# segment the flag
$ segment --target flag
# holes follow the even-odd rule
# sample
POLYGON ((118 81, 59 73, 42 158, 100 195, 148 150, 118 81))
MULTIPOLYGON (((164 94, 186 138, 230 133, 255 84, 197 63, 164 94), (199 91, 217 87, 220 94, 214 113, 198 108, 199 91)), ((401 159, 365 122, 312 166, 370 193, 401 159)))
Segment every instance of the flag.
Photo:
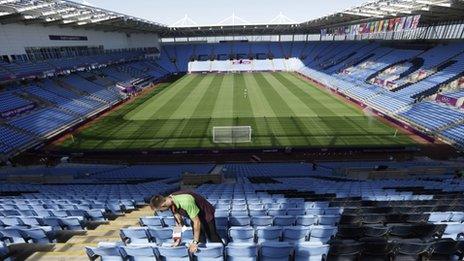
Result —
POLYGON ((363 34, 364 32, 364 28, 366 24, 364 23, 359 25, 358 26, 358 34, 363 34))
POLYGON ((374 32, 378 32, 379 24, 380 26, 380 21, 376 21, 375 23, 374 32))
POLYGON ((400 17, 399 17, 395 19, 395 26, 394 30, 397 31, 402 30, 398 27, 400 27, 401 19, 400 17))
POLYGON ((393 18, 394 19, 389 19, 388 22, 388 26, 387 31, 389 31, 389 32, 394 30, 395 24, 395 19, 393 18))
POLYGON ((402 17, 400 23, 399 29, 397 30, 403 30, 404 28, 405 23, 406 19, 406 17, 402 17))
POLYGON ((412 20, 412 16, 408 16, 407 18, 406 16, 406 20, 404 25, 404 29, 406 30, 411 29, 412 20))
POLYGON ((418 26, 420 21, 421 15, 417 15, 413 16, 411 28, 414 29, 416 29, 418 26))
POLYGON ((387 32, 389 23, 389 20, 384 20, 384 23, 383 32, 387 32))
POLYGON ((369 33, 374 33, 375 31, 375 22, 371 22, 370 24, 369 33))
POLYGON ((369 33, 370 31, 370 23, 366 23, 364 29, 363 33, 369 33))
POLYGON ((383 31, 384 21, 385 20, 381 20, 380 19, 378 28, 377 32, 382 32, 383 31))

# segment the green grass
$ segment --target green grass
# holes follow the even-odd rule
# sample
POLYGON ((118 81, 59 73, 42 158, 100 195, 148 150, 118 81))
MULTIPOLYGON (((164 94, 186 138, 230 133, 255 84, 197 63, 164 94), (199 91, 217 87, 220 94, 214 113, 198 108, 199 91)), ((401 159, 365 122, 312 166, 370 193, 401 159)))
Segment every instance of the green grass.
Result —
POLYGON ((340 100, 328 93, 315 87, 291 73, 246 73, 242 74, 225 74, 187 75, 172 84, 164 84, 149 94, 111 113, 78 134, 72 139, 68 139, 58 146, 63 149, 75 151, 94 150, 182 149, 205 148, 235 148, 300 147, 376 147, 407 146, 415 143, 408 135, 399 133, 395 138, 395 129, 371 117, 365 116, 361 110, 340 100), (212 142, 212 126, 232 126, 250 125, 253 131, 252 142, 234 145, 226 144, 216 144, 212 142), (246 88, 248 96, 243 96, 246 88))

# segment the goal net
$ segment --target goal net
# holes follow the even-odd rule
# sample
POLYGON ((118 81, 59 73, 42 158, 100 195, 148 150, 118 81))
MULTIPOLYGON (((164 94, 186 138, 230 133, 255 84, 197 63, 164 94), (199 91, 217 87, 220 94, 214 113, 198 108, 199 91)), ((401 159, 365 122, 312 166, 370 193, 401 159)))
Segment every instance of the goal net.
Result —
POLYGON ((213 142, 216 143, 244 143, 251 142, 251 135, 252 131, 251 126, 222 126, 220 127, 213 127, 213 142))

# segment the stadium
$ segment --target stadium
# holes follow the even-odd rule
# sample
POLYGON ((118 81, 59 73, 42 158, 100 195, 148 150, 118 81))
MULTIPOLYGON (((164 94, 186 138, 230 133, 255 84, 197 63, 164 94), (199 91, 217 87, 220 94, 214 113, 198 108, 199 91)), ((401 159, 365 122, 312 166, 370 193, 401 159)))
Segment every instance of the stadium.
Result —
MULTIPOLYGON (((104 8, 89 3, 66 0, 0 0, 0 260, 356 260, 464 260, 464 0, 376 0, 297 22, 281 14, 267 23, 249 22, 234 14, 218 23, 198 24, 187 16, 171 25, 113 10, 113 3, 104 8), (189 196, 193 201, 194 214, 181 202, 189 196), (160 211, 167 198, 173 201, 170 211, 160 211), (165 200, 157 206, 156 195, 165 200)), ((205 3, 196 3, 205 8, 198 13, 206 18, 216 11, 205 3)), ((306 10, 319 3, 301 6, 288 3, 289 8, 306 10)), ((259 14, 265 12, 253 4, 244 8, 259 14)), ((240 5, 219 0, 232 9, 240 5)), ((180 5, 173 9, 177 15, 182 9, 180 5)))

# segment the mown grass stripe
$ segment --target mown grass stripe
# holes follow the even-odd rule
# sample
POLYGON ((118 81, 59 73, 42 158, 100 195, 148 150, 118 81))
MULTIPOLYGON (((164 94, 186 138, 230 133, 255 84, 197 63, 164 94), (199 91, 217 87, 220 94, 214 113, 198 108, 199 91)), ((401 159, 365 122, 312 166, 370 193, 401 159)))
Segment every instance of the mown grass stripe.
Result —
MULTIPOLYGON (((323 98, 329 94, 320 93, 315 100, 314 96, 308 95, 304 95, 305 93, 303 87, 295 84, 294 81, 288 79, 284 77, 280 74, 275 74, 274 77, 284 86, 288 88, 292 93, 298 97, 307 104, 312 104, 312 106, 321 119, 329 124, 329 126, 334 124, 328 123, 329 117, 336 117, 338 124, 344 128, 344 130, 357 134, 361 133, 367 135, 374 133, 369 129, 373 129, 377 126, 379 126, 378 121, 370 125, 374 128, 366 128, 369 127, 366 123, 369 119, 358 113, 358 116, 353 116, 341 115, 337 112, 331 109, 332 107, 325 104, 319 100, 328 100, 323 98), (327 115, 328 117, 324 116, 327 115)), ((309 85, 305 88, 308 89, 315 88, 309 85)))
POLYGON ((266 99, 260 86, 257 82, 253 74, 243 74, 245 85, 247 86, 250 105, 253 111, 255 125, 252 126, 253 139, 254 145, 261 146, 281 146, 280 141, 276 137, 276 128, 271 128, 268 122, 267 118, 275 118, 276 116, 273 111, 270 105, 266 99))
POLYGON ((195 79, 195 75, 187 75, 169 85, 169 88, 165 88, 154 97, 153 96, 141 104, 132 108, 130 112, 126 113, 125 118, 131 120, 135 120, 139 117, 142 118, 146 116, 146 112, 151 112, 155 113, 158 109, 178 94, 178 92, 182 90, 184 86, 188 86, 195 79))
POLYGON ((219 94, 221 85, 224 78, 220 75, 210 75, 214 78, 206 85, 206 81, 201 97, 198 96, 199 99, 194 108, 192 107, 191 116, 185 123, 176 130, 172 131, 180 138, 173 144, 177 147, 180 142, 181 145, 192 148, 205 146, 211 143, 210 136, 210 125, 213 120, 211 116, 215 106, 215 102, 219 94), (186 140, 191 142, 186 144, 186 140), (195 140, 191 140, 191 138, 195 138, 195 140))
MULTIPOLYGON (((196 86, 186 87, 190 90, 188 95, 183 100, 179 100, 176 109, 169 119, 197 118, 206 117, 211 117, 211 114, 204 116, 203 117, 202 112, 197 109, 207 107, 200 103, 207 101, 209 105, 211 101, 205 100, 204 97, 207 92, 211 91, 212 87, 211 83, 216 79, 217 81, 217 75, 209 74, 204 77, 196 86)), ((207 113, 211 113, 211 110, 207 109, 207 113)))
MULTIPOLYGON (((318 135, 320 133, 327 135, 327 131, 331 127, 321 119, 316 111, 317 106, 313 104, 305 102, 300 95, 302 95, 305 97, 309 95, 307 95, 298 93, 298 94, 293 93, 291 89, 273 76, 278 74, 273 73, 267 75, 266 79, 280 97, 284 97, 283 100, 287 101, 288 106, 293 112, 294 116, 289 119, 292 121, 286 124, 290 125, 295 126, 295 129, 300 133, 302 138, 297 142, 299 143, 302 141, 311 144, 314 142, 310 137, 314 135, 318 135), (304 120, 294 120, 294 117, 305 117, 304 120)), ((288 121, 283 119, 282 121, 288 121)), ((300 144, 294 144, 297 145, 302 145, 300 144)))
POLYGON ((219 87, 219 92, 217 97, 212 115, 213 118, 228 118, 233 119, 233 101, 234 83, 234 79, 233 75, 229 74, 225 74, 220 76, 224 79, 222 79, 222 83, 219 87))
MULTIPOLYGON (((341 135, 347 133, 360 140, 366 139, 370 139, 374 145, 378 140, 377 135, 394 135, 394 129, 372 117, 366 116, 358 109, 351 105, 341 102, 335 97, 315 87, 304 81, 294 74, 285 74, 279 73, 274 76, 284 85, 288 87, 292 86, 296 88, 290 88, 294 93, 303 99, 311 99, 304 101, 308 104, 319 104, 314 108, 320 108, 330 112, 337 116, 337 119, 331 121, 338 121, 341 130, 338 134, 341 140, 346 139, 346 137, 341 135), (318 92, 317 98, 316 100, 315 95, 302 95, 307 92, 318 92)), ((410 142, 408 138, 400 137, 393 143, 399 143, 410 142)), ((318 115, 323 115, 323 111, 317 111, 318 115)))
POLYGON ((275 128, 274 131, 274 136, 279 137, 279 139, 286 144, 293 146, 299 145, 299 142, 291 141, 291 136, 297 136, 304 139, 305 133, 301 127, 302 126, 295 126, 295 121, 291 118, 296 117, 294 111, 290 107, 286 100, 275 90, 271 83, 267 80, 266 76, 270 73, 260 73, 254 75, 256 81, 260 87, 265 98, 270 106, 269 107, 273 112, 275 116, 274 118, 267 118, 265 123, 269 124, 271 128, 275 128))

